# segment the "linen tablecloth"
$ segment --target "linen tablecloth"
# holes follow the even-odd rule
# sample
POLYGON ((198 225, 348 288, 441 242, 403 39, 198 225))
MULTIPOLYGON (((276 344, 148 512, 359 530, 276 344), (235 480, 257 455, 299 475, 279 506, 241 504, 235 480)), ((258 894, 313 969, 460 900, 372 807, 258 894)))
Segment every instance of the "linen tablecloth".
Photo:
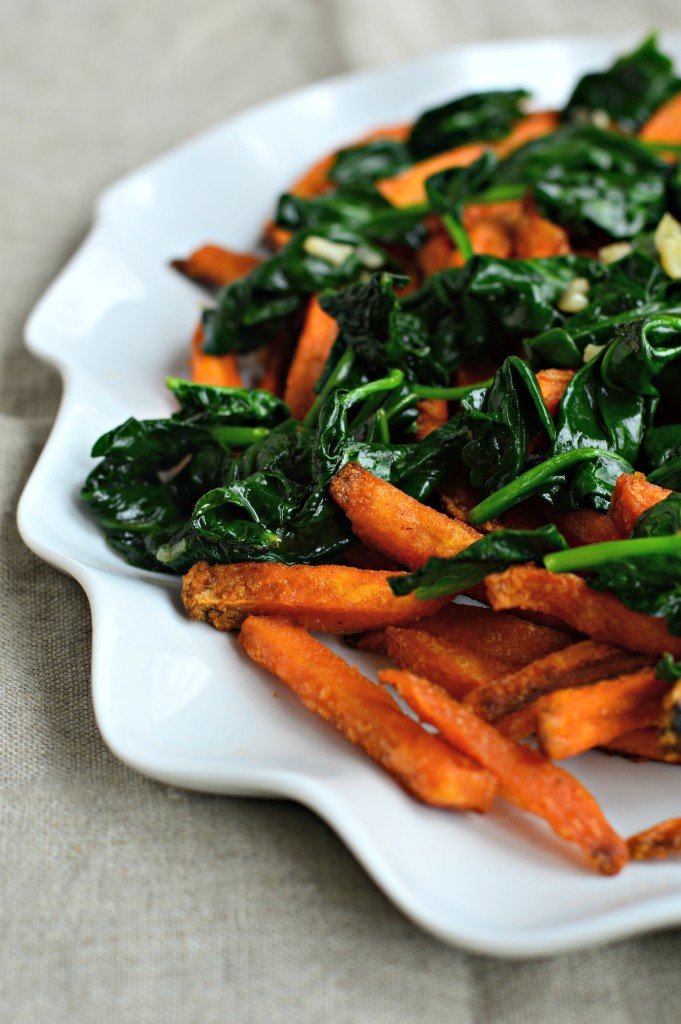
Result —
POLYGON ((175 0, 4 0, 0 5, 0 648, 0 758, 2 797, 0 812, 0 1020, 14 1023, 111 1021, 158 1022, 363 1022, 401 1024, 455 1021, 461 1024, 679 1023, 681 931, 675 929, 590 950, 523 963, 491 959, 452 949, 420 931, 387 901, 328 828, 309 811, 286 801, 217 798, 158 785, 124 767, 107 751, 95 727, 89 693, 90 615, 78 584, 38 560, 24 547, 15 528, 15 504, 50 428, 61 393, 57 376, 22 349, 22 327, 32 305, 85 235, 97 192, 124 172, 236 111, 315 79, 481 39, 591 31, 680 29, 681 15, 675 0, 625 0, 615 5, 549 0, 467 0, 195 0, 191 5, 175 0))

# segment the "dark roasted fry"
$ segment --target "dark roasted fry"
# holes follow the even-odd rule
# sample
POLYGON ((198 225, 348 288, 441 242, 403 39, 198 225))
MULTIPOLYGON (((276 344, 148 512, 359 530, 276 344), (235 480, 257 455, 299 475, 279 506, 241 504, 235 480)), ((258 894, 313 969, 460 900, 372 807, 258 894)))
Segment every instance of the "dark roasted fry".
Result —
POLYGON ((645 655, 633 653, 621 648, 589 640, 576 643, 538 659, 510 674, 478 689, 466 699, 466 704, 487 721, 496 722, 525 708, 540 697, 554 691, 588 684, 636 670, 650 663, 652 659, 645 655))

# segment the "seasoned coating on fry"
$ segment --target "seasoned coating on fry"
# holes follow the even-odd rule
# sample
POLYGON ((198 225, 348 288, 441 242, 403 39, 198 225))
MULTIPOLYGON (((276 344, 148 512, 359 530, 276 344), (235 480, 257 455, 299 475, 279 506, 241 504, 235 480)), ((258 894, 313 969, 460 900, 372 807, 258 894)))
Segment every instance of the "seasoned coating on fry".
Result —
MULTIPOLYGON (((540 659, 553 652, 561 650, 575 642, 574 637, 551 627, 536 623, 505 612, 494 612, 489 607, 454 602, 432 615, 419 620, 415 628, 428 633, 448 643, 467 648, 486 658, 490 657, 509 666, 508 672, 540 659)), ((373 631, 352 638, 352 646, 360 650, 386 652, 387 647, 384 631, 373 631)), ((405 626, 407 630, 413 627, 405 626)))
POLYGON ((479 688, 466 699, 466 704, 487 721, 496 722, 506 716, 522 710, 540 697, 554 691, 585 685, 636 670, 650 663, 652 659, 647 655, 631 652, 616 646, 588 640, 577 643, 538 659, 505 676, 479 688))
POLYGON ((279 563, 239 563, 228 565, 212 565, 200 561, 190 569, 183 579, 183 599, 190 618, 207 621, 220 630, 236 629, 251 614, 284 616, 306 628, 323 632, 350 633, 413 621, 440 608, 449 598, 420 601, 412 595, 396 598, 387 582, 392 572, 333 565, 287 565, 279 563))
POLYGON ((377 478, 357 463, 347 463, 336 475, 330 485, 330 495, 350 518, 353 531, 365 544, 411 570, 418 568, 434 555, 442 557, 456 554, 480 538, 480 534, 471 527, 436 511, 404 493, 389 483, 377 478))
POLYGON ((544 818, 557 835, 580 846, 593 866, 601 873, 609 875, 617 873, 629 859, 626 844, 608 823, 595 799, 575 778, 531 748, 520 745, 504 737, 491 725, 478 718, 474 713, 427 680, 401 670, 379 671, 380 682, 393 686, 422 719, 436 726, 442 736, 456 748, 492 771, 499 780, 501 796, 522 809, 544 818))
POLYGON ((580 509, 572 512, 550 514, 549 518, 557 527, 571 547, 578 547, 583 545, 592 544, 624 539, 625 537, 617 527, 610 515, 591 509, 580 509))
POLYGON ((372 682, 304 630, 283 619, 252 616, 245 620, 239 638, 240 644, 254 661, 281 679, 309 709, 328 721, 352 742, 359 745, 389 772, 415 797, 429 804, 444 807, 482 811, 489 809, 498 788, 493 775, 451 748, 440 739, 427 732, 400 710, 388 692, 372 682))
POLYGON ((450 643, 425 631, 414 628, 387 627, 386 632, 387 655, 398 665, 420 675, 425 676, 442 687, 456 698, 461 699, 472 690, 508 672, 510 665, 492 656, 481 655, 463 646, 450 643))
POLYGON ((627 842, 631 858, 637 860, 654 859, 661 859, 672 853, 681 853, 681 818, 673 818, 662 822, 629 838, 627 842))
POLYGON ((501 573, 489 575, 485 581, 489 602, 495 610, 523 609, 538 611, 562 619, 569 626, 597 640, 658 656, 668 651, 676 658, 681 658, 681 638, 668 633, 664 619, 654 617, 629 609, 612 594, 592 590, 582 578, 570 573, 560 574, 532 566, 516 566, 501 573))
POLYGON ((555 651, 561 650, 574 642, 572 637, 555 629, 534 623, 505 612, 494 612, 490 608, 472 604, 452 603, 433 615, 421 620, 418 627, 447 642, 469 647, 478 654, 508 663, 514 668, 522 666, 555 651))

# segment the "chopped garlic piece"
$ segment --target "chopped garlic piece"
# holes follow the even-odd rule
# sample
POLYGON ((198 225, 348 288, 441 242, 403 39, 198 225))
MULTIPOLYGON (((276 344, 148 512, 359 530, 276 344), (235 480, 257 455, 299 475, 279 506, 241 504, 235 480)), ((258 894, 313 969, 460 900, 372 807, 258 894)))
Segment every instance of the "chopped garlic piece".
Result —
POLYGON ((362 265, 371 270, 376 270, 381 268, 384 264, 384 259, 380 253, 369 248, 368 246, 361 245, 357 247, 357 257, 362 265))
POLYGON ((583 362, 586 363, 590 362, 600 354, 600 352, 607 346, 590 343, 586 345, 583 354, 583 362))
POLYGON ((311 235, 304 240, 302 247, 307 254, 319 258, 333 266, 340 266, 355 253, 356 249, 353 245, 330 240, 320 236, 311 235))
POLYGON ((160 546, 156 553, 157 559, 163 564, 170 564, 184 553, 187 546, 187 540, 184 538, 173 544, 165 544, 160 546))
POLYGON ((659 255, 661 265, 666 274, 673 279, 681 279, 681 225, 668 211, 662 217, 655 231, 654 238, 655 247, 659 255))
POLYGON ((607 265, 614 263, 630 254, 633 250, 633 246, 628 242, 622 241, 609 244, 598 250, 598 257, 601 262, 607 265))
POLYGON ((588 293, 590 285, 588 279, 581 277, 577 277, 570 281, 567 287, 558 300, 557 306, 560 311, 566 313, 577 313, 585 309, 589 302, 588 293))
POLYGON ((598 128, 605 131, 609 130, 612 126, 611 118, 605 110, 599 109, 591 111, 591 123, 598 128))

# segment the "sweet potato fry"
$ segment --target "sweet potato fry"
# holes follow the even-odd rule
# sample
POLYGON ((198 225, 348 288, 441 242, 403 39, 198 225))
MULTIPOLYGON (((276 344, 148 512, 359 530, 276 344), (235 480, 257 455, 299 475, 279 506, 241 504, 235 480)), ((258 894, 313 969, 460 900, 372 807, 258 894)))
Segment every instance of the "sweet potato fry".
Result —
POLYGON ((536 377, 542 396, 551 416, 555 416, 561 400, 570 381, 577 371, 572 369, 558 368, 547 368, 537 372, 536 377))
POLYGON ((668 633, 664 619, 652 617, 625 607, 613 594, 598 592, 589 588, 583 579, 571 573, 558 574, 532 566, 518 566, 486 577, 485 584, 489 602, 495 610, 521 609, 541 612, 562 620, 570 627, 597 640, 658 656, 668 651, 676 658, 681 658, 681 638, 668 633))
POLYGON ((537 704, 537 735, 540 747, 547 756, 554 759, 564 759, 608 742, 625 732, 635 728, 652 725, 659 720, 662 695, 669 685, 655 677, 655 668, 645 668, 638 671, 579 688, 563 689, 541 698, 537 704))
POLYGON ((451 644, 469 648, 480 655, 489 656, 514 668, 518 668, 546 655, 566 647, 573 642, 572 637, 553 629, 539 625, 506 613, 496 613, 485 607, 460 603, 452 603, 433 615, 419 621, 419 628, 451 644))
POLYGON ((681 143, 681 93, 677 93, 660 106, 651 116, 639 131, 639 138, 645 141, 675 144, 681 143))
POLYGON ((611 518, 621 538, 629 537, 638 518, 651 507, 670 495, 671 491, 648 482, 644 474, 637 472, 633 474, 623 474, 618 478, 612 495, 610 508, 608 514, 611 518))
POLYGON ((314 386, 321 374, 338 333, 338 325, 334 319, 325 313, 315 295, 309 303, 304 322, 287 375, 284 392, 284 399, 290 409, 293 418, 302 420, 314 402, 316 397, 314 386))
MULTIPOLYGON (((465 648, 486 658, 492 658, 497 664, 504 663, 510 672, 556 651, 561 650, 574 642, 572 637, 558 630, 523 619, 504 612, 494 612, 486 607, 454 602, 434 614, 419 620, 415 628, 456 647, 465 648)), ((373 631, 354 638, 356 649, 386 652, 388 647, 384 631, 373 631)), ((405 630, 411 630, 412 626, 405 626, 405 630)))
POLYGON ((422 440, 435 430, 446 423, 449 418, 449 412, 447 400, 442 399, 425 399, 418 402, 418 416, 416 430, 416 435, 417 440, 422 440))
POLYGON ((211 566, 206 562, 198 562, 183 578, 183 600, 191 618, 207 621, 219 630, 234 630, 250 614, 284 616, 307 629, 337 633, 354 633, 366 629, 406 623, 432 613, 445 604, 449 598, 420 601, 412 595, 396 598, 387 582, 387 577, 396 575, 388 571, 366 570, 336 565, 316 565, 269 563, 241 563, 211 566))
POLYGON ((664 754, 669 754, 681 756, 681 680, 668 688, 663 700, 663 710, 660 722, 658 740, 660 748, 664 754))
POLYGON ((263 374, 258 384, 259 388, 270 392, 278 397, 283 397, 286 377, 288 372, 293 350, 293 339, 287 333, 280 333, 270 342, 264 353, 265 360, 263 374))
POLYGON ((466 166, 476 161, 490 146, 483 143, 468 143, 418 162, 393 177, 380 179, 375 184, 378 191, 395 207, 405 207, 421 203, 426 200, 425 182, 428 178, 441 171, 453 167, 466 166))
POLYGON ((411 570, 423 565, 431 556, 444 556, 456 554, 482 536, 471 527, 450 518, 424 505, 385 481, 379 480, 357 463, 348 463, 336 475, 330 484, 330 494, 351 520, 353 531, 364 543, 411 570))
POLYGON ((408 628, 388 627, 385 632, 386 638, 386 654, 399 666, 426 677, 443 688, 459 701, 472 690, 507 673, 510 667, 509 663, 494 657, 477 653, 464 646, 452 644, 423 630, 408 628))
MULTIPOLYGON (((311 198, 320 194, 328 188, 330 183, 328 175, 335 161, 336 151, 319 159, 300 177, 290 187, 289 192, 301 198, 311 198)), ((409 134, 410 126, 401 124, 375 129, 355 140, 346 147, 339 148, 349 148, 382 139, 404 141, 409 134)))
POLYGON ((599 749, 636 760, 651 760, 674 764, 681 763, 681 755, 671 753, 667 755, 661 751, 658 738, 659 734, 658 729, 653 727, 645 727, 631 730, 617 737, 608 743, 600 745, 599 749))
POLYGON ((430 237, 419 250, 417 256, 418 265, 425 278, 429 277, 440 271, 454 266, 454 259, 456 252, 450 238, 443 230, 439 230, 430 237))
POLYGON ((474 225, 480 222, 492 220, 501 225, 510 233, 514 230, 522 214, 523 200, 514 199, 491 203, 472 203, 465 207, 463 214, 463 226, 469 232, 474 225))
POLYGON ((514 257, 521 259, 529 259, 542 258, 568 254, 571 250, 569 237, 565 229, 540 215, 530 193, 525 201, 522 215, 515 228, 513 237, 514 245, 514 257))
MULTIPOLYGON (((503 223, 490 218, 473 224, 468 232, 469 240, 474 253, 480 255, 489 255, 504 259, 510 258, 513 250, 513 237, 503 223)), ((455 260, 455 265, 459 264, 455 260)))
POLYGON ((550 512, 548 517, 558 528, 570 546, 573 547, 610 541, 625 539, 613 521, 612 517, 608 514, 585 508, 565 513, 550 512))
POLYGON ((394 177, 381 179, 376 184, 378 189, 393 205, 401 207, 423 202, 426 197, 425 182, 428 178, 442 170, 457 166, 467 166, 479 158, 489 148, 502 158, 532 139, 547 134, 555 129, 558 123, 558 115, 552 112, 537 112, 526 117, 520 121, 506 138, 493 144, 472 142, 436 155, 413 165, 394 177))
POLYGON ((502 159, 521 146, 532 140, 549 134, 557 129, 560 123, 560 113, 553 111, 537 111, 529 114, 517 122, 508 136, 494 144, 494 151, 497 156, 502 159))
POLYGON ((213 244, 207 244, 192 253, 185 259, 176 259, 171 262, 171 266, 185 276, 200 284, 210 287, 221 287, 247 275, 263 261, 259 258, 250 254, 229 250, 213 244))
POLYGON ((190 375, 193 382, 204 385, 230 387, 243 387, 243 382, 238 369, 236 353, 229 353, 219 356, 206 355, 201 351, 203 336, 202 326, 199 322, 193 337, 190 358, 190 375))
POLYGON ((498 786, 493 775, 451 749, 439 738, 428 733, 400 710, 387 692, 366 678, 304 630, 282 619, 251 616, 245 620, 239 638, 240 644, 253 660, 283 681, 300 699, 306 707, 334 725, 348 739, 359 745, 401 783, 409 793, 428 804, 444 807, 487 811, 494 798, 498 786))
POLYGON ((673 818, 660 823, 627 839, 630 856, 633 860, 660 859, 665 857, 672 853, 681 853, 681 818, 673 818))
POLYGON ((437 727, 444 739, 495 774, 500 784, 500 795, 520 808, 543 817, 557 835, 580 846, 593 866, 604 875, 616 874, 628 860, 627 846, 606 821, 596 801, 578 781, 535 751, 505 738, 492 726, 478 718, 471 710, 453 700, 440 688, 422 678, 401 670, 384 670, 379 672, 381 682, 394 686, 419 716, 437 727))
POLYGON ((554 651, 489 684, 481 687, 466 699, 466 704, 487 721, 495 722, 523 709, 539 698, 555 691, 589 684, 638 669, 650 663, 651 659, 645 655, 636 654, 619 647, 587 640, 554 651))

